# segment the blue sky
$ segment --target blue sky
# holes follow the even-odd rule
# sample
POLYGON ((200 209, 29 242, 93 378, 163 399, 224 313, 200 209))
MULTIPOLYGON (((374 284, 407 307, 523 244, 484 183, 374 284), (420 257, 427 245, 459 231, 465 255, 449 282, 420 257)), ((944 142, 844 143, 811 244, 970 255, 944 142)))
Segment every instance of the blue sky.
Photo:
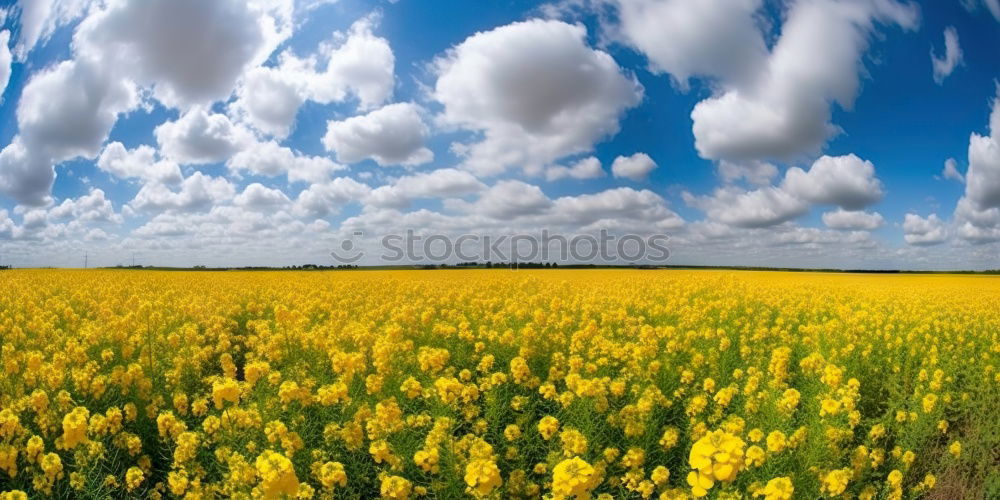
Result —
POLYGON ((0 115, 0 262, 20 266, 77 266, 83 253, 99 266, 130 262, 133 254, 149 265, 329 263, 329 249, 359 229, 370 237, 412 229, 428 234, 509 234, 547 229, 569 235, 601 230, 670 235, 674 263, 861 268, 983 269, 1000 267, 1000 149, 990 127, 1000 68, 1000 6, 994 1, 900 2, 893 0, 574 0, 552 3, 517 1, 221 1, 36 0, 3 6, 0 84, 6 82, 0 115))

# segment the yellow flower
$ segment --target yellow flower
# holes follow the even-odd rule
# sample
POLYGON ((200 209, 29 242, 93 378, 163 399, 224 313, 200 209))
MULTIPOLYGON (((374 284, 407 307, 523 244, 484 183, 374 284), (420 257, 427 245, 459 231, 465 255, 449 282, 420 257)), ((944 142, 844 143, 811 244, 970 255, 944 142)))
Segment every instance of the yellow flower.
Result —
POLYGON ((464 479, 471 493, 480 497, 484 497, 490 494, 493 490, 501 485, 502 481, 499 469, 494 461, 490 459, 478 459, 470 462, 466 465, 464 479))
POLYGON ((887 482, 891 488, 896 489, 900 488, 902 483, 903 475, 899 470, 893 470, 888 474, 887 478, 887 482))
POLYGON ((64 449, 71 449, 82 443, 86 442, 88 426, 89 410, 84 407, 76 407, 69 413, 65 415, 62 422, 63 431, 62 440, 64 449))
POLYGON ((680 433, 678 429, 673 427, 667 427, 664 431, 659 442, 660 446, 668 450, 674 447, 677 443, 680 437, 680 433))
POLYGON ((585 436, 575 429, 568 428, 560 433, 560 438, 564 455, 568 457, 575 455, 580 455, 587 451, 588 442, 585 436))
POLYGON ((746 451, 746 457, 745 462, 747 466, 758 466, 762 465, 765 459, 765 453, 763 449, 756 445, 754 445, 749 447, 746 451))
POLYGON ((948 448, 949 452, 953 457, 958 458, 961 456, 962 446, 960 442, 956 440, 951 443, 948 448))
POLYGON ((558 431, 560 423, 554 416, 544 416, 539 422, 537 426, 539 432, 543 439, 548 440, 558 431))
POLYGON ((229 378, 215 381, 212 385, 212 399, 215 403, 215 408, 221 411, 223 403, 227 401, 231 403, 238 403, 240 399, 240 386, 238 381, 229 378))
POLYGON ((784 433, 778 430, 776 430, 768 434, 766 441, 768 451, 776 453, 780 452, 786 448, 787 444, 787 439, 784 433))
POLYGON ((779 477, 770 480, 763 489, 763 494, 766 500, 790 500, 794 491, 793 483, 789 477, 779 477))
POLYGON ((125 480, 126 487, 128 491, 132 491, 137 488, 144 481, 144 473, 140 468, 133 466, 126 471, 125 480))
POLYGON ((589 498, 590 492, 597 484, 600 478, 597 472, 590 464, 578 457, 574 457, 562 461, 554 467, 552 489, 557 498, 570 497, 576 499, 584 499, 589 498))
POLYGON ((654 468, 649 478, 658 486, 662 486, 668 482, 670 475, 670 471, 664 466, 661 465, 654 468))
POLYGON ((744 452, 745 442, 733 434, 720 430, 716 430, 707 434, 694 443, 689 454, 689 465, 696 470, 694 477, 688 474, 688 482, 696 496, 704 496, 713 485, 715 481, 731 482, 744 464, 744 452))
POLYGON ((714 481, 709 475, 705 475, 695 471, 692 471, 688 473, 686 480, 692 491, 692 495, 699 498, 707 495, 709 489, 711 489, 714 485, 714 481))
POLYGON ((318 469, 317 476, 324 488, 331 489, 336 486, 345 487, 347 484, 347 477, 343 465, 339 462, 326 462, 318 469))
POLYGON ((935 406, 938 399, 937 395, 929 392, 922 400, 922 408, 924 413, 931 413, 934 409, 935 406))
POLYGON ((847 468, 830 471, 824 476, 822 482, 822 492, 830 496, 838 496, 845 491, 849 482, 852 477, 852 470, 847 468))
POLYGON ((383 498, 398 500, 404 500, 409 498, 413 488, 411 482, 404 478, 399 476, 390 475, 383 478, 380 487, 380 493, 383 498))
POLYGON ((283 495, 295 496, 300 485, 290 460, 281 454, 267 449, 255 460, 255 468, 261 480, 262 493, 264 498, 273 499, 279 498, 283 495))
POLYGON ((520 427, 514 424, 511 424, 506 427, 504 431, 504 435, 506 440, 511 441, 515 441, 521 437, 521 431, 520 427))

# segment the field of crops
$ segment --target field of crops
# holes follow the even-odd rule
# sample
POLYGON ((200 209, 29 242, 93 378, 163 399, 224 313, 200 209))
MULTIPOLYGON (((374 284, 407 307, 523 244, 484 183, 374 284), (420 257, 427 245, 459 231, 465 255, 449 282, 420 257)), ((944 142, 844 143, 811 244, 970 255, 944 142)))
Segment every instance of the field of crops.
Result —
POLYGON ((871 276, 795 273, 567 270, 510 271, 198 272, 24 270, 0 272, 0 492, 0 498, 56 497, 319 498, 690 498, 997 498, 1000 494, 1000 309, 1000 279, 974 276, 871 276))

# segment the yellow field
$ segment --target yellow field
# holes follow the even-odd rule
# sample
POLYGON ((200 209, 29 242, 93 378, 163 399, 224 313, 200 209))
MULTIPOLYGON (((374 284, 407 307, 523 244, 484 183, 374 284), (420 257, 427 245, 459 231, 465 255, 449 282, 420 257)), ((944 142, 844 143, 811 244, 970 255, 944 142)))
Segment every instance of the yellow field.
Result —
POLYGON ((672 498, 818 498, 971 498, 1000 496, 1000 373, 1000 278, 969 276, 870 276, 825 274, 652 271, 486 270, 444 271, 260 272, 44 271, 0 271, 0 490, 66 497, 309 497, 672 498))

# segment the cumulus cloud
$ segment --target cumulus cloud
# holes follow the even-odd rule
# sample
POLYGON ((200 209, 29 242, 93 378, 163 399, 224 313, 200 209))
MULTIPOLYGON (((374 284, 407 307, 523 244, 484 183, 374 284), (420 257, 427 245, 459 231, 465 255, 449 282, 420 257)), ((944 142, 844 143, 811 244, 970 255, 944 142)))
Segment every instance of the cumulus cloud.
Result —
POLYGON ((177 163, 167 160, 157 159, 156 149, 146 145, 141 145, 132 150, 127 150, 122 143, 116 141, 108 144, 101 153, 96 163, 98 168, 120 179, 140 179, 146 182, 153 182, 167 184, 176 184, 184 180, 177 163))
POLYGON ((14 8, 19 12, 18 20, 20 27, 14 52, 18 59, 23 61, 29 52, 40 42, 46 41, 56 29, 72 22, 82 16, 93 0, 18 0, 14 8))
POLYGON ((173 190, 169 187, 159 183, 145 184, 127 206, 132 210, 155 213, 167 211, 186 212, 206 210, 224 201, 231 200, 235 194, 235 189, 231 183, 224 178, 212 177, 199 172, 195 172, 181 183, 178 190, 173 190))
POLYGON ((115 212, 112 202, 107 198, 103 190, 93 187, 88 194, 75 199, 66 199, 60 204, 48 210, 48 218, 55 220, 73 220, 81 223, 100 222, 122 223, 122 216, 115 212))
POLYGON ((288 0, 259 1, 225 0, 206 2, 199 0, 150 0, 138 2, 125 0, 109 0, 104 7, 91 14, 80 24, 74 37, 74 46, 82 53, 99 60, 143 85, 151 86, 157 99, 171 107, 185 107, 213 102, 230 96, 240 76, 247 70, 262 63, 281 42, 292 34, 292 2, 288 0))
POLYGON ((301 216, 322 217, 338 212, 341 206, 353 201, 359 201, 368 195, 371 191, 370 187, 347 177, 339 177, 328 182, 313 184, 299 194, 295 201, 293 213, 301 216))
POLYGON ((561 197, 555 200, 546 219, 547 225, 560 225, 578 228, 582 230, 608 228, 644 231, 675 229, 684 225, 684 220, 668 208, 665 200, 654 192, 647 190, 635 190, 624 186, 595 193, 561 197))
POLYGON ((238 152, 252 145, 255 141, 251 132, 232 122, 226 115, 210 112, 198 106, 181 115, 176 121, 164 122, 155 128, 154 133, 161 152, 165 157, 181 164, 205 164, 225 161, 238 152))
POLYGON ((959 44, 959 40, 957 31, 953 26, 949 26, 944 30, 945 52, 942 56, 938 57, 932 48, 930 54, 932 65, 934 81, 939 85, 953 72, 956 67, 962 63, 963 54, 959 44))
POLYGON ((848 211, 841 209, 837 209, 839 210, 827 212, 822 215, 822 220, 825 225, 831 229, 844 230, 862 230, 869 231, 874 230, 880 227, 884 224, 884 219, 881 214, 874 212, 871 213, 863 211, 848 211))
POLYGON ((486 186, 480 181, 468 172, 450 168, 445 168, 430 172, 401 177, 393 183, 373 190, 365 200, 367 204, 382 207, 405 208, 413 199, 424 198, 450 198, 463 196, 485 190, 486 186))
POLYGON ((552 206, 552 202, 542 191, 538 186, 515 180, 504 180, 496 183, 481 195, 468 209, 472 213, 483 215, 497 219, 510 219, 541 214, 552 206))
POLYGON ((595 157, 591 156, 582 159, 569 166, 555 165, 546 168, 545 174, 547 181, 553 181, 565 178, 582 179, 588 179, 602 177, 606 174, 602 168, 600 160, 595 157))
POLYGON ((881 182, 876 178, 874 164, 850 154, 836 157, 824 156, 816 160, 807 172, 797 167, 790 168, 786 173, 782 187, 792 194, 815 204, 823 204, 836 205, 848 210, 857 210, 879 201, 882 196, 881 182))
POLYGON ((612 172, 615 178, 627 178, 636 181, 641 181, 645 180, 650 172, 658 166, 647 154, 639 152, 627 157, 623 156, 616 157, 612 165, 612 172))
POLYGON ((1000 240, 1000 98, 994 98, 989 121, 990 134, 985 136, 973 132, 970 136, 968 150, 968 168, 965 175, 965 193, 957 204, 954 215, 958 236, 973 243, 983 243, 1000 240))
POLYGON ((290 133, 301 105, 305 102, 306 96, 303 83, 296 71, 288 71, 287 62, 278 67, 257 67, 247 72, 237 92, 238 98, 233 105, 234 114, 240 116, 257 130, 282 139, 290 133))
POLYGON ((710 219, 732 226, 747 228, 757 228, 771 226, 791 220, 805 214, 809 209, 808 203, 780 188, 771 186, 748 191, 730 186, 717 188, 711 196, 698 197, 686 192, 683 196, 686 204, 705 212, 710 219))
POLYGON ((395 103, 361 116, 356 116, 340 121, 328 121, 327 130, 322 140, 326 149, 335 153, 338 161, 346 163, 355 163, 367 159, 372 159, 381 166, 396 165, 414 166, 432 161, 434 155, 424 144, 430 131, 422 120, 419 107, 411 103, 395 103))
POLYGON ((946 240, 947 234, 944 222, 938 218, 937 214, 932 214, 925 218, 908 212, 905 216, 903 225, 904 235, 904 239, 909 245, 926 246, 940 244, 946 240))
POLYGON ((954 158, 950 158, 945 161, 943 169, 941 175, 943 179, 953 180, 964 183, 965 179, 963 175, 958 171, 957 162, 954 158))
POLYGON ((751 160, 736 162, 723 160, 717 163, 717 169, 720 177, 724 182, 731 183, 740 179, 744 179, 748 182, 754 185, 761 186, 770 184, 773 178, 777 176, 779 172, 777 167, 770 163, 762 161, 751 160))
POLYGON ((3 103, 3 95, 8 85, 12 69, 11 67, 13 58, 9 48, 10 30, 4 30, 0 32, 0 103, 3 103))
POLYGON ((304 58, 296 57, 289 49, 282 53, 276 66, 261 66, 248 71, 238 88, 237 98, 232 107, 233 111, 258 130, 279 138, 285 137, 291 130, 300 107, 307 99, 323 104, 343 101, 352 96, 357 99, 361 109, 372 109, 386 102, 393 94, 395 58, 388 41, 372 34, 376 19, 370 16, 355 22, 347 33, 335 33, 331 41, 322 44, 317 54, 304 58))
POLYGON ((725 81, 722 92, 698 103, 691 113, 696 148, 702 157, 710 159, 794 159, 816 153, 838 129, 831 121, 831 104, 835 102, 845 109, 851 107, 858 91, 860 59, 867 46, 876 21, 914 28, 918 18, 917 8, 911 4, 901 4, 891 0, 838 2, 830 0, 807 0, 793 3, 781 28, 781 34, 764 64, 760 64, 757 74, 747 84, 725 81))
POLYGON ((984 136, 975 133, 971 133, 968 150, 968 157, 969 165, 966 175, 966 187, 965 196, 979 209, 986 209, 1000 206, 1000 107, 998 103, 1000 99, 993 99, 990 120, 990 135, 984 136))
POLYGON ((251 210, 274 210, 290 203, 289 198, 281 190, 269 188, 257 183, 252 183, 245 188, 243 192, 236 196, 233 200, 234 205, 251 210))
POLYGON ((833 205, 848 211, 859 210, 880 200, 882 196, 882 184, 875 176, 874 164, 850 154, 836 157, 824 156, 816 160, 807 171, 797 167, 788 168, 782 181, 778 186, 767 185, 747 191, 732 185, 727 185, 716 189, 712 195, 699 197, 685 192, 684 199, 687 204, 706 213, 712 220, 737 227, 757 228, 781 224, 805 214, 812 205, 833 205))
POLYGON ((519 165, 531 173, 539 173, 543 167, 562 157, 591 150, 595 142, 618 132, 620 118, 626 110, 638 105, 643 93, 642 88, 634 78, 626 75, 609 54, 589 47, 586 42, 586 31, 583 26, 537 19, 508 25, 471 36, 435 61, 437 79, 432 96, 445 107, 439 118, 443 125, 475 131, 483 136, 479 142, 453 144, 453 150, 464 157, 463 167, 485 175, 497 174, 514 165, 519 165))
POLYGON ((110 76, 95 61, 74 59, 57 64, 34 75, 23 88, 17 111, 19 135, 0 153, 0 191, 23 204, 39 205, 47 203, 55 175, 54 165, 77 156, 92 158, 96 156, 120 113, 130 110, 138 105, 137 89, 128 81, 110 76))
MULTIPOLYGON (((292 5, 281 1, 244 2, 233 0, 206 3, 195 0, 132 2, 113 0, 91 7, 72 38, 73 57, 35 74, 24 87, 17 111, 19 134, 0 157, 0 191, 23 204, 47 204, 57 164, 76 157, 95 158, 120 114, 135 108, 139 103, 137 84, 153 88, 153 95, 170 106, 227 98, 241 72, 263 60, 290 32, 290 21, 281 14, 292 5)), ((16 51, 23 55, 58 26, 82 15, 89 1, 45 0, 20 4, 22 29, 16 51)))
POLYGON ((628 44, 647 56, 651 71, 658 73, 669 73, 680 87, 686 88, 688 79, 693 76, 703 76, 721 78, 727 81, 745 82, 752 78, 760 66, 766 64, 767 49, 754 17, 762 2, 757 0, 612 0, 618 11, 620 24, 618 35, 628 44))
POLYGON ((271 177, 286 175, 289 182, 323 183, 329 181, 331 173, 346 168, 327 158, 303 155, 273 141, 258 142, 240 151, 231 157, 226 163, 229 170, 235 174, 246 172, 256 175, 271 177))

